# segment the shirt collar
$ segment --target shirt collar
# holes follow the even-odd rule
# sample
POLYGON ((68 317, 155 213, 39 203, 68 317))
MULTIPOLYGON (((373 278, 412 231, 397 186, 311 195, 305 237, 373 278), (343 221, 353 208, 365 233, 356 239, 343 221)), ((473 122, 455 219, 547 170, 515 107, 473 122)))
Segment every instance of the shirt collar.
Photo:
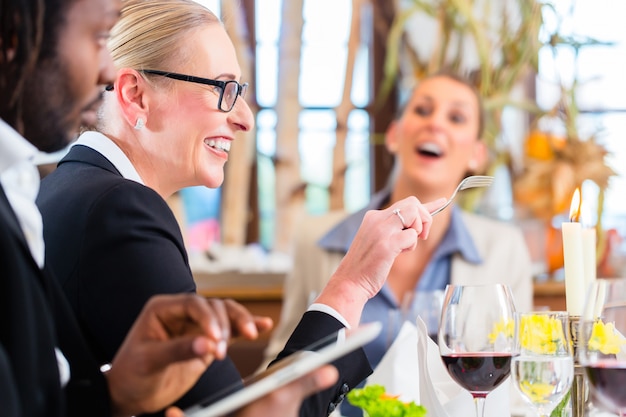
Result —
POLYGON ((20 135, 20 134, 0 118, 0 174, 5 171, 15 164, 24 161, 32 160, 38 152, 37 148, 20 135))
POLYGON ((474 241, 463 220, 462 215, 462 210, 455 206, 452 209, 450 225, 440 244, 433 255, 434 258, 440 256, 451 255, 458 252, 462 258, 466 261, 473 264, 479 264, 483 262, 474 241))
MULTIPOLYGON (((350 215, 333 228, 318 241, 318 246, 329 251, 347 252, 360 226, 366 211, 374 209, 380 209, 389 201, 390 193, 390 189, 384 189, 373 195, 368 205, 362 209, 350 215)), ((449 255, 458 253, 468 262, 476 264, 482 263, 482 259, 472 237, 464 223, 461 211, 458 207, 454 206, 449 227, 441 243, 435 252, 434 257, 449 255)))
POLYGON ((98 152, 111 162, 124 178, 132 180, 141 184, 145 185, 133 164, 122 150, 110 139, 105 135, 101 133, 93 131, 89 131, 82 134, 74 144, 86 146, 98 152))

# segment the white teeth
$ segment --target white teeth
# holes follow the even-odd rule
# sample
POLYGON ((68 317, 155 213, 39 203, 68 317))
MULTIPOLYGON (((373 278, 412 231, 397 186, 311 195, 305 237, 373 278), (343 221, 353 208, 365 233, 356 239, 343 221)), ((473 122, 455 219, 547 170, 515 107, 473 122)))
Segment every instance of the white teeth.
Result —
POLYGON ((213 148, 227 152, 229 152, 231 147, 231 141, 227 140, 205 139, 204 142, 207 145, 213 148))
POLYGON ((431 142, 427 142, 419 146, 419 151, 431 153, 439 156, 440 155, 442 154, 442 149, 436 144, 431 142))

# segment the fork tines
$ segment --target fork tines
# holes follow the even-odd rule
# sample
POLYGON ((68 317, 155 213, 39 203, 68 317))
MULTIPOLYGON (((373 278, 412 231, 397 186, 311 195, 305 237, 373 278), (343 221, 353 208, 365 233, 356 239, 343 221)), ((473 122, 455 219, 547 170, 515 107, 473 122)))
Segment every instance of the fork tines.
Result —
POLYGON ((493 183, 494 177, 492 176, 473 176, 465 178, 463 186, 461 189, 464 189, 472 187, 480 187, 489 186, 493 183))

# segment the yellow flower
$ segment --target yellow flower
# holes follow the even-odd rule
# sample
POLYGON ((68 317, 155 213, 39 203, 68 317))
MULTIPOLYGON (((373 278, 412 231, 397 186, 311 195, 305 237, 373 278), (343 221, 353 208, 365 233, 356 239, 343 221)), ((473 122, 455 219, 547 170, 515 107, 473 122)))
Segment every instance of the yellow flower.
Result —
POLYGON ((493 344, 500 338, 504 338, 508 339, 513 337, 514 327, 514 321, 510 320, 502 319, 494 325, 493 331, 488 335, 490 343, 493 344))
POLYGON ((546 383, 535 382, 531 380, 523 380, 525 381, 520 381, 519 386, 520 390, 524 393, 531 402, 535 404, 546 403, 548 399, 554 390, 554 386, 546 383))
POLYGON ((536 314, 538 315, 526 315, 522 316, 520 324, 520 343, 522 348, 531 352, 541 354, 552 354, 560 351, 567 350, 563 343, 567 340, 564 334, 561 320, 544 315, 536 314))
POLYGON ((614 323, 603 323, 600 319, 594 323, 588 345, 589 350, 599 351, 604 354, 616 354, 620 352, 621 348, 626 342, 623 336, 621 335, 615 330, 614 323))

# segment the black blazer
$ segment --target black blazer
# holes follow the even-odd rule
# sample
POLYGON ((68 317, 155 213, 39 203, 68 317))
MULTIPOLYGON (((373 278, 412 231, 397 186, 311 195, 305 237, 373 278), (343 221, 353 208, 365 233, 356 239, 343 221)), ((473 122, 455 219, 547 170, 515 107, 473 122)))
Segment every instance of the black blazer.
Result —
MULTIPOLYGON (((124 179, 114 166, 98 152, 85 146, 75 145, 60 163, 58 167, 42 181, 37 203, 43 215, 46 246, 46 262, 54 272, 65 292, 94 353, 102 361, 110 361, 146 300, 154 294, 187 292, 196 290, 179 226, 167 203, 152 189, 130 180, 124 179)), ((345 394, 346 388, 355 386, 372 372, 364 352, 360 350, 336 362, 341 376, 335 387, 305 402, 301 415, 325 416, 345 394)), ((241 381, 241 377, 229 358, 212 364, 196 386, 178 402, 179 406, 186 407, 241 381)), ((323 313, 307 313, 282 355, 286 355, 342 327, 337 320, 323 313)))
POLYGON ((40 269, 33 259, 16 217, 0 184, 0 411, 3 416, 49 417, 80 416, 110 416, 109 396, 106 382, 99 370, 99 365, 87 347, 71 311, 56 282, 40 269), (61 389, 55 347, 59 348, 70 363, 71 379, 65 389, 61 389))

